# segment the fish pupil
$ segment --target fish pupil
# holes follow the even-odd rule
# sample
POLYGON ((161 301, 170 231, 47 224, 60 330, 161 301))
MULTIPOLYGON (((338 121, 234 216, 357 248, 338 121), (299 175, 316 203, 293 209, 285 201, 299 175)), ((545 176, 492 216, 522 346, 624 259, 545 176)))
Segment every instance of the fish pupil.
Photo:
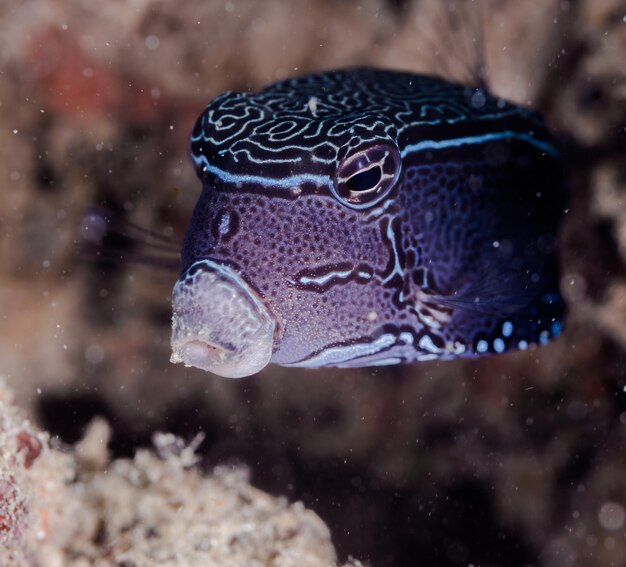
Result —
POLYGON ((350 177, 346 182, 346 186, 350 191, 357 192, 369 191, 375 188, 380 182, 382 175, 382 171, 380 166, 376 166, 360 172, 350 177))

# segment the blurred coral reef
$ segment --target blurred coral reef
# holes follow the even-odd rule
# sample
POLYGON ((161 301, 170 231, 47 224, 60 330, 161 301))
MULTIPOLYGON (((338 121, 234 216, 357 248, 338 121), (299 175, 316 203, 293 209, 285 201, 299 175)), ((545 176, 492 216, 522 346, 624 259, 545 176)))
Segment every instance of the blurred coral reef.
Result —
POLYGON ((0 393, 0 543, 4 548, 3 565, 81 566, 94 565, 331 565, 352 555, 375 567, 413 565, 504 567, 602 567, 625 564, 626 544, 626 2, 619 0, 487 0, 472 3, 425 0, 273 0, 86 2, 79 0, 0 0, 0 316, 0 375, 15 395, 16 410, 6 387, 0 393), (209 100, 225 90, 256 88, 292 74, 363 64, 442 74, 462 82, 481 75, 496 94, 541 110, 562 140, 572 169, 572 202, 562 239, 563 289, 571 308, 565 336, 542 349, 473 361, 438 362, 372 371, 300 371, 271 367, 255 378, 231 381, 169 364, 170 290, 176 275, 127 262, 85 262, 76 256, 78 226, 87 205, 103 205, 164 236, 180 241, 200 186, 185 156, 191 123, 209 100), (205 438, 195 453, 176 438, 191 443, 201 431, 205 438), (154 431, 172 432, 156 439, 161 458, 151 449, 154 431), (250 469, 252 489, 240 465, 250 469))
POLYGON ((318 516, 298 503, 289 505, 284 499, 274 498, 250 486, 245 469, 219 467, 210 475, 204 476, 197 469, 193 446, 186 446, 172 435, 156 434, 155 442, 159 457, 145 449, 138 451, 134 458, 109 461, 107 453, 109 426, 102 420, 94 420, 72 454, 50 448, 48 436, 36 430, 12 404, 10 392, 3 386, 0 395, 0 417, 2 424, 0 439, 0 562, 3 566, 84 567, 91 565, 148 567, 153 565, 182 566, 239 565, 260 566, 266 565, 314 567, 334 564, 335 556, 328 529, 318 516))

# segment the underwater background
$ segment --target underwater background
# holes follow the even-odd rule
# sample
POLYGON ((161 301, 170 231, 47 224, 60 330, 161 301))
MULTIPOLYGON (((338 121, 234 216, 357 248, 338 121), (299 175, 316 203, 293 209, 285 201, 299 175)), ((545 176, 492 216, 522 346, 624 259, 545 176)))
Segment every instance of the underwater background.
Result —
POLYGON ((209 0, 165 1, 0 0, 0 379, 0 565, 84 566, 89 565, 327 565, 507 567, 626 567, 626 4, 618 0, 488 0, 472 2, 421 0, 209 0), (111 235, 107 254, 97 259, 80 254, 82 218, 88 206, 98 205, 174 241, 180 242, 201 186, 187 158, 187 139, 196 117, 210 100, 226 90, 255 89, 289 76, 359 64, 435 74, 466 83, 483 76, 493 94, 540 111, 561 141, 571 169, 571 201, 561 239, 562 291, 570 307, 564 335, 543 348, 491 357, 361 370, 298 370, 269 366, 255 377, 231 380, 170 363, 171 288, 178 274, 132 261, 142 254, 125 235, 111 235))

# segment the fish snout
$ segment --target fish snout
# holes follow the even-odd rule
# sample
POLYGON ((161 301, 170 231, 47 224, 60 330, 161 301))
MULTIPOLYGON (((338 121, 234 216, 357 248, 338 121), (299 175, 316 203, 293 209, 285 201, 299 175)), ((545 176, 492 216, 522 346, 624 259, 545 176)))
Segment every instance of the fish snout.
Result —
POLYGON ((255 291, 232 269, 209 260, 202 260, 194 263, 174 286, 172 300, 173 312, 171 345, 172 349, 171 362, 197 367, 225 377, 237 378, 251 375, 259 371, 269 363, 272 353, 276 321, 255 291))

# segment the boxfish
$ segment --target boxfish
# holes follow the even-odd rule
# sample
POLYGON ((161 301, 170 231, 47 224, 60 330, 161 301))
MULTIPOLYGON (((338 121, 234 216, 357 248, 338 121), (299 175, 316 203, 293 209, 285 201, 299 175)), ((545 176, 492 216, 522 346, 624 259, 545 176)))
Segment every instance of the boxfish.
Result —
POLYGON ((567 207, 567 171, 554 139, 539 114, 491 95, 486 89, 468 87, 432 76, 367 68, 326 72, 280 81, 258 92, 226 92, 209 103, 196 122, 189 140, 189 155, 203 186, 182 245, 180 275, 172 291, 172 360, 228 377, 251 376, 270 363, 295 367, 367 367, 503 353, 544 344, 561 333, 566 307, 559 290, 558 232, 567 207))

